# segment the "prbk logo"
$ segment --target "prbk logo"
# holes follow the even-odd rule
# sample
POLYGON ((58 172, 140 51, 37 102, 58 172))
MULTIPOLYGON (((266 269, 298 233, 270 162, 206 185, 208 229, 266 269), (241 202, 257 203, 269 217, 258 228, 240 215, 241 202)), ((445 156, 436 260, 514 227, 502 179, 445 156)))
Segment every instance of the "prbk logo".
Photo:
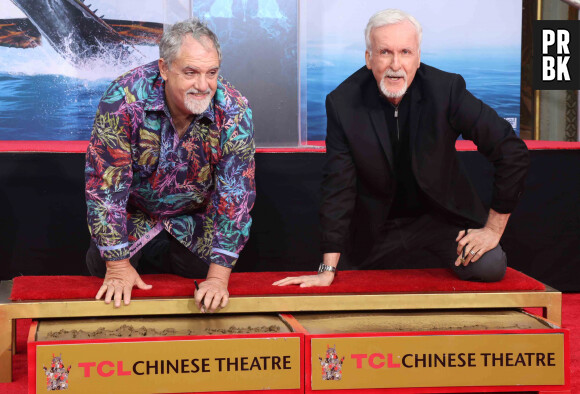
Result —
POLYGON ((548 21, 534 21, 533 52, 533 88, 541 90, 580 90, 580 21, 571 21, 552 20, 548 21))

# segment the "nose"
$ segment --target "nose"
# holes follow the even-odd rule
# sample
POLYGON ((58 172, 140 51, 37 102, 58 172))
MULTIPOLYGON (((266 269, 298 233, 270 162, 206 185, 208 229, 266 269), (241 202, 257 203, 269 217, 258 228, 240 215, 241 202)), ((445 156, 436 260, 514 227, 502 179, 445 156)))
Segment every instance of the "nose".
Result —
POLYGON ((392 70, 397 71, 401 66, 399 56, 398 54, 394 54, 392 58, 391 65, 391 69, 394 69, 392 70))
POLYGON ((200 74, 196 80, 195 86, 194 87, 201 92, 203 92, 207 90, 209 86, 206 76, 200 73, 200 74))

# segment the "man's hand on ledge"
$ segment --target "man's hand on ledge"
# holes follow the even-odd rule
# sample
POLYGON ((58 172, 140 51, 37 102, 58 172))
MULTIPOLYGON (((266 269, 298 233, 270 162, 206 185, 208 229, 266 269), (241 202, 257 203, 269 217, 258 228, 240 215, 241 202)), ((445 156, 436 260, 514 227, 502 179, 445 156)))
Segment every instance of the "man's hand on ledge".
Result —
POLYGON ((152 285, 145 284, 137 272, 130 263, 128 259, 106 262, 107 269, 103 284, 95 297, 98 301, 104 294, 104 303, 109 304, 113 298, 115 308, 121 307, 121 298, 126 306, 130 304, 132 288, 136 285, 139 289, 146 290, 152 289, 152 285))
POLYGON ((287 277, 281 280, 275 282, 271 285, 279 286, 294 285, 298 285, 301 287, 328 286, 333 282, 334 277, 334 273, 329 271, 314 275, 307 275, 295 277, 287 277))
MULTIPOLYGON (((307 275, 295 277, 288 277, 273 283, 272 285, 279 286, 294 285, 298 285, 301 287, 328 286, 332 284, 336 272, 325 271, 316 275, 307 275)), ((325 253, 323 256, 323 264, 336 268, 340 258, 340 253, 325 253)))
POLYGON ((225 267, 212 263, 209 268, 206 280, 199 284, 199 290, 196 290, 194 297, 196 305, 203 313, 208 312, 212 313, 215 312, 220 308, 226 307, 229 301, 229 293, 227 289, 231 272, 230 268, 225 267))

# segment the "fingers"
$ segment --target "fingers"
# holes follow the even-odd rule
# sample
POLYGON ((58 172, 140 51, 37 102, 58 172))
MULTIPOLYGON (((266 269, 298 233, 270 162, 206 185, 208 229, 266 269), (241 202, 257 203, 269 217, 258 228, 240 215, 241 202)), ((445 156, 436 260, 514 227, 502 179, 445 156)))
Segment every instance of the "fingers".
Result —
POLYGON ((205 288, 204 290, 196 290, 194 294, 194 298, 196 307, 202 311, 202 313, 205 313, 206 310, 204 304, 203 306, 202 301, 204 301, 204 296, 206 292, 205 288))
POLYGON ((478 261, 486 252, 492 249, 492 247, 489 247, 485 240, 478 239, 474 239, 466 243, 463 246, 455 263, 456 266, 462 265, 467 266, 469 263, 478 261))
POLYGON ((108 304, 114 301, 114 306, 118 308, 121 306, 121 301, 124 301, 124 305, 129 305, 131 301, 131 295, 133 286, 136 285, 139 289, 148 290, 152 288, 152 285, 149 285, 142 281, 138 275, 134 280, 125 280, 106 278, 96 294, 95 299, 99 300, 104 296, 104 302, 108 304))
POLYGON ((471 249, 469 253, 470 257, 470 262, 476 262, 480 258, 482 254, 481 249, 478 249, 474 247, 474 248, 471 249))
POLYGON ((131 300, 131 293, 132 289, 131 288, 126 286, 126 287, 123 288, 123 297, 124 303, 125 305, 129 305, 131 300))
POLYGON ((462 238, 463 238, 465 234, 465 230, 461 230, 460 232, 459 230, 458 236, 457 236, 455 241, 457 242, 458 241, 462 238))
POLYGON ((321 273, 323 274, 307 275, 296 277, 288 277, 275 282, 271 285, 280 286, 295 285, 299 285, 301 288, 319 286, 329 286, 333 281, 334 277, 334 273, 321 273))
POLYGON ((115 288, 114 287, 112 284, 108 284, 107 287, 107 289, 105 297, 105 303, 108 304, 110 303, 114 295, 115 288))
POLYGON ((295 285, 299 285, 305 283, 307 276, 302 276, 298 277, 287 277, 281 280, 275 282, 271 285, 280 286, 295 285))
POLYGON ((225 293, 219 292, 215 292, 209 289, 205 294, 201 303, 199 307, 202 313, 207 313, 205 312, 213 313, 224 307, 228 305, 229 299, 229 295, 226 291, 225 293))
POLYGON ((455 262, 455 266, 464 265, 468 265, 469 263, 478 261, 484 254, 496 247, 499 243, 501 235, 487 227, 470 230, 466 236, 462 230, 458 234, 457 255, 459 256, 455 262))
MULTIPOLYGON (((209 312, 212 313, 218 310, 219 306, 220 306, 223 295, 218 294, 214 294, 214 296, 212 297, 210 305, 208 309, 209 312)), ((206 299, 207 301, 207 297, 206 295, 206 299)))
MULTIPOLYGON (((457 253, 460 257, 463 253, 463 249, 468 243, 472 241, 473 237, 473 233, 469 233, 467 234, 457 238, 456 241, 458 241, 457 249, 457 253)), ((464 233, 464 231, 460 231, 460 234, 464 233)))
POLYGON ((207 312, 212 313, 217 311, 222 308, 226 307, 229 302, 229 294, 226 288, 211 286, 203 286, 207 281, 201 284, 199 290, 196 290, 194 297, 196 306, 197 306, 203 314, 207 312))
POLYGON ((108 287, 106 286, 108 285, 103 284, 98 291, 95 297, 96 300, 102 299, 101 298, 105 293, 108 287))
POLYGON ((477 250, 478 252, 478 249, 470 244, 466 244, 465 247, 465 252, 462 251, 455 262, 455 266, 463 265, 466 266, 471 262, 476 260, 473 259, 478 255, 477 250))
POLYGON ((145 283, 140 277, 139 277, 136 282, 137 287, 142 290, 149 290, 154 286, 145 283))
POLYGON ((119 308, 121 305, 122 296, 123 296, 124 287, 120 286, 116 286, 114 289, 114 304, 115 308, 119 308))
POLYGON ((222 300, 220 304, 220 308, 225 308, 229 302, 229 294, 225 294, 222 298, 222 300))

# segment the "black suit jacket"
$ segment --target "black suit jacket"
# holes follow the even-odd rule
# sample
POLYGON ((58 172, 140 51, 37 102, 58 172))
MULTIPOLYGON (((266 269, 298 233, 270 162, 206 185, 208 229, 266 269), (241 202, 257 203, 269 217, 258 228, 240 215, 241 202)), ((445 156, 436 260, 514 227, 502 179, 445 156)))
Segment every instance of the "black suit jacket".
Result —
MULTIPOLYGON (((514 132, 510 124, 489 107, 466 90, 465 82, 460 75, 447 73, 422 63, 410 87, 411 101, 408 121, 410 136, 412 168, 420 188, 434 203, 452 216, 459 218, 472 225, 484 226, 488 213, 466 175, 459 161, 455 146, 458 137, 473 141, 479 150, 496 167, 491 208, 501 213, 509 213, 514 209, 523 191, 524 180, 529 164, 528 152, 524 143, 514 132)), ((322 233, 321 246, 323 252, 344 252, 350 240, 358 238, 359 245, 368 250, 379 230, 386 220, 394 197, 393 154, 384 113, 381 107, 378 87, 371 71, 364 67, 353 74, 326 97, 327 122, 326 161, 323 169, 322 198, 320 216, 322 233)))

